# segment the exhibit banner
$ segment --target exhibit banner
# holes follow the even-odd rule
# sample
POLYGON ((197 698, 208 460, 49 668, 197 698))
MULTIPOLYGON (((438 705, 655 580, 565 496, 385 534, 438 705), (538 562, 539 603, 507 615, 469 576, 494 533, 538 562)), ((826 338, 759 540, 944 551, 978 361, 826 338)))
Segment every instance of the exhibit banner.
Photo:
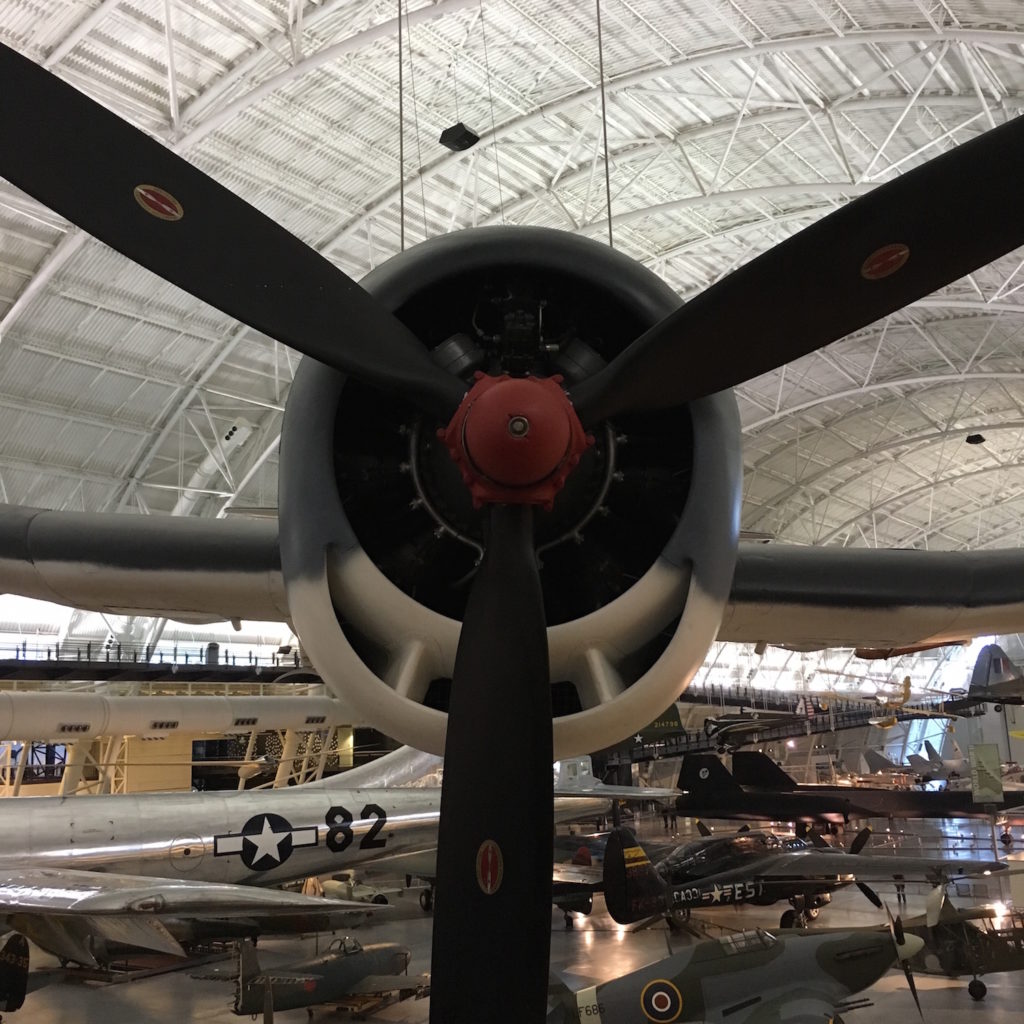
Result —
POLYGON ((971 782, 973 799, 978 804, 1002 802, 1003 796, 999 749, 997 744, 982 743, 969 746, 969 756, 971 767, 971 782))

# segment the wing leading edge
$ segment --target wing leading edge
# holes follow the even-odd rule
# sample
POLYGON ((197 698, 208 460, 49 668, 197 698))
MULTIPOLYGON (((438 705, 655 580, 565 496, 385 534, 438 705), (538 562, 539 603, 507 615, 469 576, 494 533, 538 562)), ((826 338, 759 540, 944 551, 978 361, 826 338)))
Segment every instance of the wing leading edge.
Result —
MULTIPOLYGON (((952 642, 978 635, 1024 631, 1024 606, 1018 581, 1024 576, 1024 549, 954 552, 742 544, 719 639, 740 642, 765 642, 809 647, 850 646, 896 647, 915 644, 952 642)), ((0 585, 3 591, 89 610, 158 615, 193 622, 239 619, 287 620, 289 615, 281 571, 276 521, 69 513, 0 504, 0 585)))

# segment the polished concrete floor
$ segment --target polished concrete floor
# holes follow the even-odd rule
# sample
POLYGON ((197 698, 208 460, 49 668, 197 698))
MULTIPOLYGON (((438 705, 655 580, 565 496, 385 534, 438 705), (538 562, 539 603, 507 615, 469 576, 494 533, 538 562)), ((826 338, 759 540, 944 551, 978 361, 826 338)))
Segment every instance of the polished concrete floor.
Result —
MULTIPOLYGON (((233 985, 199 976, 218 972, 231 973, 231 959, 219 963, 116 984, 62 980, 30 993, 23 1010, 3 1020, 31 1024, 138 1024, 142 1022, 223 1022, 240 1020, 232 1011, 233 985)), ((551 963, 572 988, 584 987, 585 979, 605 980, 664 957, 670 942, 673 949, 696 940, 685 934, 670 934, 663 925, 630 932, 613 924, 599 899, 590 918, 578 918, 572 931, 564 930, 561 912, 553 911, 551 963)), ((916 978, 925 1018, 930 1024, 951 1024, 967 1019, 1003 1024, 1020 1024, 1024 1002, 1023 973, 987 975, 988 994, 983 1002, 975 1002, 966 993, 966 982, 920 975, 916 978)), ((397 900, 386 922, 381 916, 352 932, 361 942, 394 941, 404 943, 413 951, 410 973, 424 973, 430 969, 430 916, 420 911, 414 891, 397 900)), ((908 852, 920 850, 930 853, 941 847, 960 849, 964 855, 982 856, 991 851, 989 827, 958 825, 950 829, 919 828, 890 834, 888 842, 908 852)), ((869 1022, 917 1017, 903 974, 894 970, 865 994, 875 1005, 843 1016, 848 1020, 869 1022)), ((884 924, 884 916, 852 888, 842 891, 811 927, 851 927, 884 924)), ((759 925, 774 928, 785 905, 766 908, 728 909, 704 915, 712 936, 759 925)), ((329 940, 321 939, 263 939, 259 948, 263 966, 270 967, 303 957, 329 940)), ((382 1021, 426 1021, 429 1000, 394 1005, 379 1016, 382 1021)), ((640 818, 638 832, 653 839, 666 839, 661 817, 640 818)), ((907 914, 923 912, 926 887, 907 884, 907 914)), ((305 1009, 275 1013, 279 1024, 297 1024, 308 1020, 305 1009)), ((331 1007, 316 1008, 313 1020, 328 1022, 350 1019, 331 1007)), ((54 966, 52 958, 33 950, 33 967, 54 966)), ((896 910, 895 892, 878 885, 879 894, 896 910)), ((880 827, 873 843, 886 844, 885 828, 880 827)))

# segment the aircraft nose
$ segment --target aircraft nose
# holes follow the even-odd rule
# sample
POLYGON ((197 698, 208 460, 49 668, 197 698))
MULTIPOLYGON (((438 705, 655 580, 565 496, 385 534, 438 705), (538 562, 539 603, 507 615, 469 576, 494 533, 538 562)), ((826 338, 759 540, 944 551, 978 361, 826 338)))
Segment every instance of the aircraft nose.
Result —
POLYGON ((916 935, 908 933, 905 934, 903 943, 897 946, 900 960, 910 959, 923 949, 925 944, 923 939, 916 935))

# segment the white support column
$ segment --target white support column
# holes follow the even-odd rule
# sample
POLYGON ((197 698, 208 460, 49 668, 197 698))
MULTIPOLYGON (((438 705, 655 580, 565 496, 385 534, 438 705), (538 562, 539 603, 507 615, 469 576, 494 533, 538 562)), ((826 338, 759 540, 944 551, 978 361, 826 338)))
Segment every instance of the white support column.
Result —
POLYGON ((29 743, 23 741, 18 762, 12 791, 10 795, 15 796, 20 795, 20 791, 24 776, 25 769, 29 753, 29 743))
POLYGON ((64 769, 58 791, 58 795, 63 797, 75 795, 81 787, 83 779, 83 772, 92 740, 75 740, 65 745, 66 753, 64 769))
POLYGON ((318 780, 322 779, 326 764, 327 759, 337 734, 337 727, 332 726, 323 733, 322 745, 314 778, 318 780))
MULTIPOLYGON (((245 753, 243 758, 244 762, 252 762, 256 739, 256 731, 252 730, 249 734, 245 753)), ((240 791, 246 788, 247 779, 240 773, 237 789, 240 791)))
POLYGON ((273 788, 281 788, 287 785, 289 780, 294 774, 294 761, 298 752, 299 734, 293 729, 287 729, 284 734, 281 758, 273 784, 273 788))
POLYGON ((2 779, 2 784, 0 787, 3 796, 8 796, 12 795, 14 766, 12 757, 13 751, 13 745, 10 743, 5 743, 2 758, 0 761, 0 779, 2 779))

